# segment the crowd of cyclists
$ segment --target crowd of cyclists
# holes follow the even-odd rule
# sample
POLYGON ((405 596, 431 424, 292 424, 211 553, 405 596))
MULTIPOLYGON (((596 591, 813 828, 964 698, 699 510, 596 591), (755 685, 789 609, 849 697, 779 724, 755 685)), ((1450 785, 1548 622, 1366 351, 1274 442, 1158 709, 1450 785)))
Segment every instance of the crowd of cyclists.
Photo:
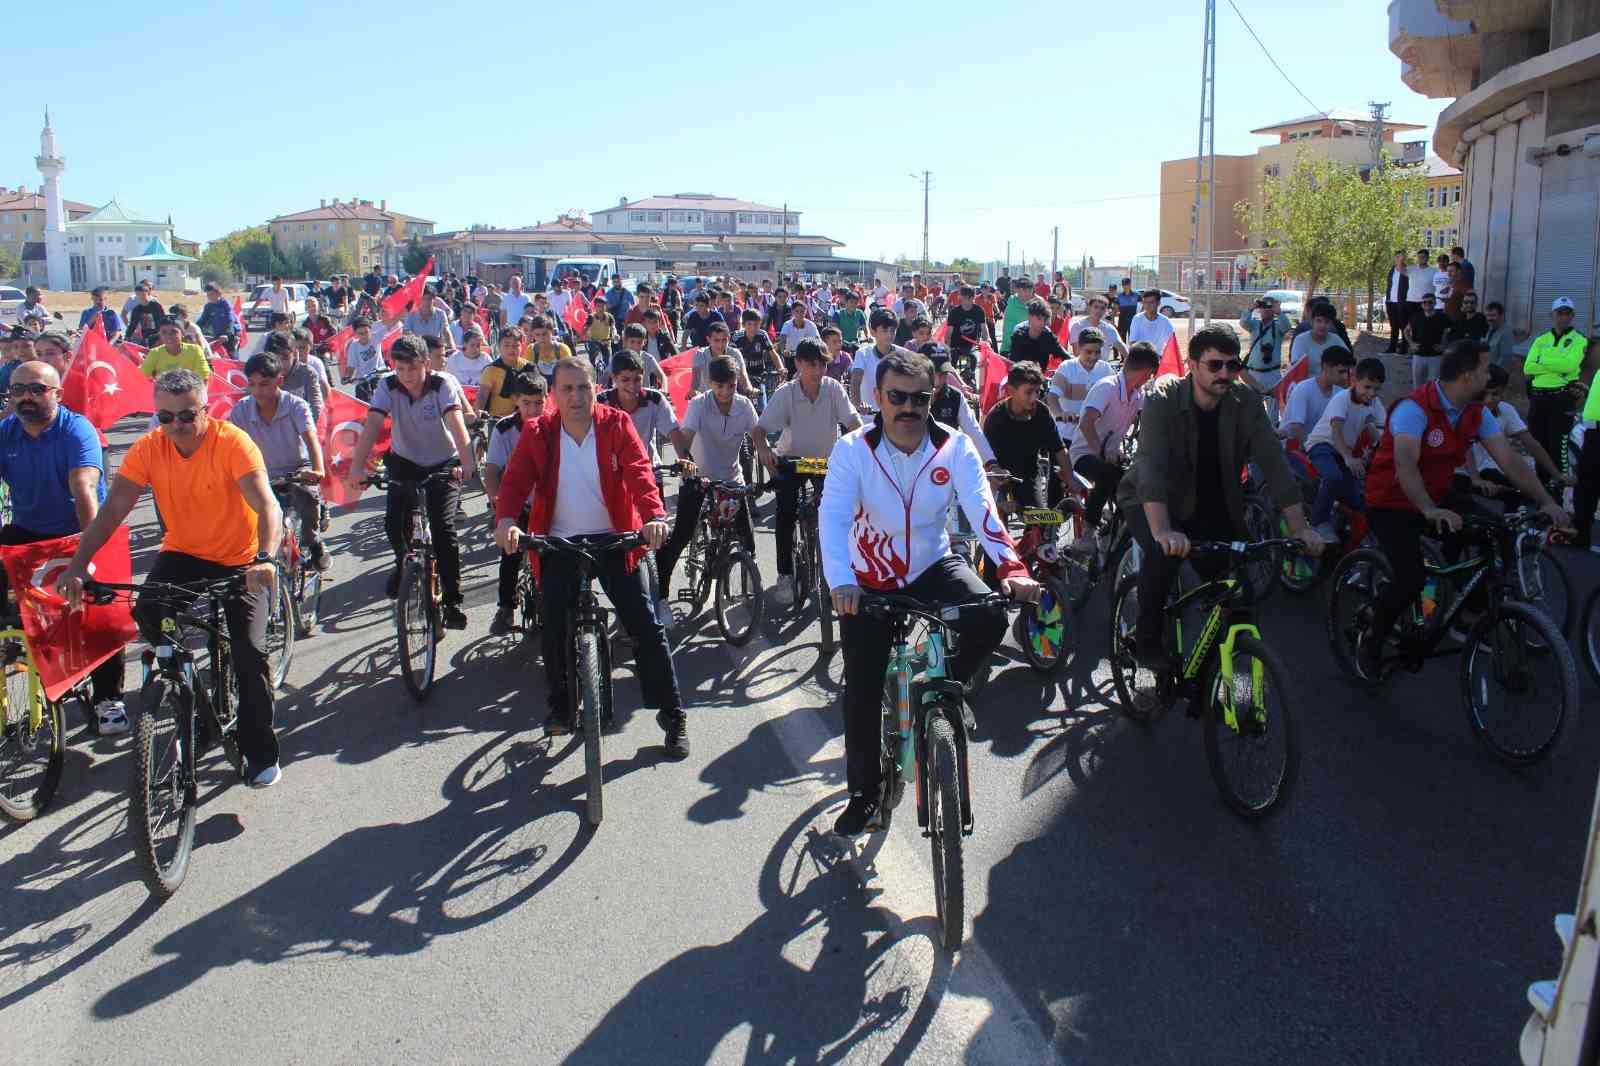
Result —
MULTIPOLYGON (((270 290, 271 332, 243 362, 248 391, 221 419, 207 405, 212 358, 237 352, 244 326, 216 285, 195 319, 137 289, 119 313, 97 289, 78 326, 99 318, 110 340, 149 344, 141 369, 154 380, 154 420, 113 471, 94 427, 59 401, 77 342, 30 292, 35 314, 7 337, 0 378, 11 412, 0 425, 0 469, 12 507, 0 545, 80 534, 78 550, 56 586, 72 608, 83 603, 91 560, 149 489, 165 537, 147 579, 164 584, 245 578, 226 615, 238 687, 237 740, 249 785, 267 787, 281 778, 264 627, 277 582, 283 507, 298 512, 312 566, 329 568, 325 487, 335 464, 317 424, 340 389, 368 404, 339 486, 349 499, 362 494, 379 445, 388 477, 384 528, 395 559, 385 590, 397 596, 411 508, 420 498, 437 558, 445 629, 463 630, 463 499, 475 481, 487 494, 499 556, 494 634, 512 631, 524 535, 582 539, 637 532, 639 546, 607 553, 596 576, 632 644, 642 703, 655 711, 670 756, 688 757, 690 719, 672 662, 673 582, 715 487, 769 481, 775 493, 776 605, 795 603, 795 529, 802 482, 821 489, 816 521, 831 608, 840 618, 849 799, 834 828, 847 836, 882 826, 879 747, 889 636, 860 612, 864 593, 899 592, 931 605, 979 602, 996 591, 1035 607, 1042 593, 1013 536, 1021 512, 1051 508, 1066 516, 1057 550, 1091 552, 1114 511, 1137 543, 1138 621, 1131 654, 1157 674, 1175 669, 1164 607, 1194 543, 1259 539, 1247 513, 1251 500, 1268 502, 1311 560, 1336 546, 1335 508, 1360 510, 1393 571, 1359 643, 1359 670, 1374 682, 1409 656, 1396 624, 1423 590, 1425 537, 1439 537, 1448 558, 1463 552, 1463 517, 1484 507, 1534 507, 1559 531, 1575 527, 1560 493, 1576 485, 1576 543, 1588 547, 1600 464, 1600 434, 1592 434, 1570 470, 1566 429, 1600 421, 1600 389, 1580 413, 1572 398, 1585 350, 1568 301, 1556 300, 1553 330, 1529 352, 1535 416, 1527 425, 1503 395, 1508 378, 1481 337, 1455 336, 1390 410, 1377 396, 1388 374, 1383 358, 1358 358, 1332 304, 1312 301, 1304 323, 1290 325, 1264 300, 1240 324, 1198 328, 1162 373, 1174 327, 1158 310, 1160 291, 1091 293, 1081 315, 1059 274, 943 289, 917 275, 897 285, 721 278, 686 292, 675 279, 600 287, 576 275, 540 293, 446 273, 400 314, 383 310, 400 278, 334 279, 295 318, 270 290), (678 460, 675 507, 664 497, 664 448, 678 460), (1273 388, 1304 358, 1304 375, 1278 405, 1273 388), (826 460, 826 473, 795 473, 794 459, 826 460), (342 326, 354 334, 341 354, 326 345, 342 326)), ((533 560, 544 620, 539 641, 551 736, 573 732, 563 629, 580 593, 571 568, 533 560)), ((974 698, 1006 633, 1005 611, 992 605, 962 615, 948 672, 974 698)), ((139 709, 123 696, 120 658, 95 672, 93 731, 124 732, 139 709)), ((761 501, 737 495, 736 535, 753 555, 761 501)), ((134 611, 144 641, 162 640, 160 609, 134 611)))

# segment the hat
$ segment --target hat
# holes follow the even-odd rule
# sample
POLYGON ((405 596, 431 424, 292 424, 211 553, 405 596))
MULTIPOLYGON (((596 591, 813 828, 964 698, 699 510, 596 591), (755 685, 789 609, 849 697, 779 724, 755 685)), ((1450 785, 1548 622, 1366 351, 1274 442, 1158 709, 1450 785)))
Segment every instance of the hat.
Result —
POLYGON ((1551 306, 1552 313, 1561 310, 1575 311, 1576 309, 1574 302, 1571 298, 1565 297, 1561 297, 1554 300, 1551 306))

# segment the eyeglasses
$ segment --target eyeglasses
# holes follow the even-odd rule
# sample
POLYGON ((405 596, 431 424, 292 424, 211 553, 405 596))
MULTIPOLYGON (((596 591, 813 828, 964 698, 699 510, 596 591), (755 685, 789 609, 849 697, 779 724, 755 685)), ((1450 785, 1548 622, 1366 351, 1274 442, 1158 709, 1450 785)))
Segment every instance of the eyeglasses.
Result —
POLYGON ((909 406, 919 408, 925 408, 929 406, 933 395, 931 390, 925 390, 914 392, 908 392, 896 389, 889 389, 884 392, 887 400, 895 406, 909 406))
POLYGON ((1201 360, 1200 365, 1204 366, 1210 374, 1219 374, 1225 371, 1231 374, 1238 374, 1243 368, 1243 362, 1238 359, 1230 359, 1226 360, 1201 360))
POLYGON ((9 387, 9 396, 16 398, 25 396, 42 397, 55 390, 55 386, 42 383, 12 383, 9 387))
POLYGON ((156 418, 161 425, 171 425, 175 420, 186 425, 193 424, 201 413, 196 409, 186 409, 181 411, 175 412, 164 410, 156 412, 156 418))

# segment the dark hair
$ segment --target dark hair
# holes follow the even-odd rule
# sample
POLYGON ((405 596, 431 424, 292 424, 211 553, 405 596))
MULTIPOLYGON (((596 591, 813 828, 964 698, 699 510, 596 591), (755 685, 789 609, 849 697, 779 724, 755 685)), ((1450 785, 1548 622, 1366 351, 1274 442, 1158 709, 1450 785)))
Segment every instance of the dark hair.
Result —
POLYGON ((842 338, 842 332, 835 326, 828 325, 820 329, 819 334, 819 339, 825 340, 831 336, 836 336, 842 338))
POLYGON ((1147 288, 1140 293, 1140 298, 1154 297, 1159 300, 1162 294, 1160 289, 1156 288, 1147 288))
POLYGON ((910 377, 924 376, 932 384, 932 365, 926 356, 903 349, 893 349, 890 353, 880 358, 875 372, 874 387, 881 389, 885 376, 891 372, 910 377))
POLYGON ((708 335, 716 333, 729 333, 728 325, 723 321, 719 319, 713 321, 705 328, 708 335))
POLYGON ((553 322, 549 317, 542 314, 537 314, 532 317, 530 324, 530 329, 553 329, 553 322))
POLYGON ((267 335, 263 344, 263 352, 287 355, 292 351, 292 342, 290 338, 279 332, 272 332, 267 335))
POLYGON ((646 340, 648 337, 648 333, 644 326, 640 323, 635 322, 626 324, 622 331, 622 335, 623 339, 635 338, 641 340, 646 340))
POLYGON ((538 395, 542 396, 547 394, 547 385, 541 373, 534 370, 513 372, 510 376, 510 392, 514 395, 538 395))
POLYGON ((742 322, 748 322, 752 321, 759 322, 761 317, 760 313, 752 308, 746 308, 742 313, 740 317, 742 322))
POLYGON ((931 320, 927 315, 919 314, 909 321, 909 326, 912 331, 925 328, 930 330, 934 327, 931 320))
POLYGON ((644 368, 642 359, 630 350, 623 349, 613 355, 610 364, 610 372, 613 377, 620 373, 629 372, 643 373, 644 368))
POLYGON ((731 357, 725 355, 712 358, 707 364, 707 376, 712 383, 725 384, 736 381, 738 376, 734 361, 731 357))
MULTIPOLYGON (((1093 327, 1086 327, 1079 332, 1076 344, 1081 345, 1087 345, 1104 346, 1104 336, 1101 331, 1093 327)), ((1144 344, 1148 346, 1148 342, 1139 342, 1144 344)))
POLYGON ((497 339, 497 343, 502 342, 509 337, 515 339, 520 343, 522 336, 520 328, 516 325, 512 324, 508 324, 501 331, 497 339))
POLYGON ((390 350, 391 361, 397 360, 410 362, 427 360, 427 349, 423 338, 413 333, 406 332, 395 341, 390 350))
POLYGON ((859 302, 860 298, 860 295, 853 291, 846 291, 843 298, 847 301, 853 299, 859 302))
MULTIPOLYGON (((1128 352, 1124 360, 1124 370, 1131 370, 1156 369, 1160 362, 1160 354, 1149 341, 1138 341, 1129 346, 1128 352)), ((1080 343, 1083 338, 1080 334, 1080 343)), ((1091 332, 1086 329, 1084 333, 1091 332)))
POLYGON ((275 355, 269 352, 262 352, 250 357, 246 362, 244 369, 247 377, 260 376, 276 378, 283 372, 283 368, 275 355))
POLYGON ((1463 338, 1452 343, 1446 347, 1439 366, 1439 379, 1444 382, 1453 382, 1476 370, 1482 355, 1488 351, 1488 344, 1468 338, 1463 338))
POLYGON ((1006 379, 1006 384, 1013 387, 1027 385, 1042 386, 1045 381, 1038 365, 1031 361, 1024 360, 1016 363, 1009 368, 1006 379))
POLYGON ((288 324, 289 320, 288 314, 283 312, 272 312, 269 319, 269 326, 273 331, 277 331, 279 326, 288 324))
POLYGON ((958 288, 957 293, 958 297, 971 297, 975 296, 975 291, 971 285, 963 284, 958 288))
POLYGON ((371 319, 365 316, 357 315, 351 321, 350 325, 353 330, 365 327, 371 327, 372 323, 371 319))
POLYGON ((794 353, 794 359, 798 361, 822 363, 827 361, 828 357, 824 346, 821 341, 815 338, 806 337, 801 339, 797 344, 794 353))
POLYGON ((1502 366, 1491 364, 1488 371, 1488 388, 1495 389, 1504 389, 1509 382, 1510 378, 1509 372, 1502 366))
POLYGON ((693 302, 700 304, 709 304, 710 299, 706 291, 702 290, 695 295, 693 302))
POLYGON ((1325 365, 1353 367, 1357 364, 1354 355, 1345 347, 1338 345, 1332 345, 1324 350, 1321 357, 1321 361, 1325 365))
POLYGON ((1498 301, 1492 301, 1484 305, 1483 311, 1487 312, 1489 310, 1495 310, 1504 315, 1505 311, 1504 305, 1498 301))
POLYGON ((1355 373, 1357 378, 1376 381, 1382 384, 1386 379, 1386 368, 1381 359, 1369 356, 1362 359, 1357 363, 1355 373))
POLYGON ((869 316, 869 330, 876 330, 880 328, 893 328, 897 326, 898 320, 893 311, 887 309, 880 306, 874 309, 869 316))
POLYGON ((1213 325, 1197 330, 1189 340, 1187 350, 1190 362, 1198 361, 1206 350, 1213 350, 1219 352, 1232 359, 1239 356, 1241 349, 1239 338, 1232 328, 1220 325, 1213 325))
POLYGON ((1453 246, 1451 249, 1451 255, 1465 258, 1465 252, 1463 247, 1459 246, 1453 246))
POLYGON ((1048 306, 1045 301, 1036 296, 1027 303, 1026 307, 1029 317, 1040 317, 1048 320, 1050 317, 1050 311, 1048 306))

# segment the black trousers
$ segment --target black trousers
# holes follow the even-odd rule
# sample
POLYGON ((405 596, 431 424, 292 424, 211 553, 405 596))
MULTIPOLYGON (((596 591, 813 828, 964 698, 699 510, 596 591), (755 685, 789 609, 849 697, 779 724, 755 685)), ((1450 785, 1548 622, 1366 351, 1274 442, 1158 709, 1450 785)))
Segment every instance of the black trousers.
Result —
MULTIPOLYGON (((1406 510, 1369 507, 1366 512, 1369 526, 1391 568, 1392 580, 1374 608, 1372 634, 1381 647, 1400 617, 1411 605, 1424 587, 1426 575, 1420 540, 1430 532, 1421 512, 1406 510)), ((1439 505, 1462 515, 1486 512, 1466 496, 1452 493, 1439 505)), ((1447 534, 1440 537, 1445 557, 1450 563, 1458 560, 1468 544, 1460 533, 1447 534)), ((1469 606, 1480 609, 1484 601, 1476 591, 1469 606)), ((1486 597, 1487 588, 1480 592, 1486 597)))
POLYGON ((1410 348, 1404 334, 1409 319, 1407 303, 1385 302, 1385 308, 1390 328, 1390 340, 1386 351, 1406 354, 1410 348))
POLYGON ((1559 469, 1567 470, 1567 437, 1571 430, 1577 401, 1572 392, 1566 388, 1554 389, 1529 388, 1530 406, 1528 424, 1531 434, 1544 448, 1559 469))
MULTIPOLYGON (((692 539, 707 490, 697 479, 685 479, 680 483, 677 511, 671 533, 657 555, 661 598, 670 598, 671 579, 681 555, 692 539)), ((754 533, 748 498, 743 498, 738 529, 740 540, 754 554, 754 533)))
POLYGON ((1600 427, 1591 426, 1585 434, 1577 471, 1577 484, 1575 492, 1575 507, 1576 545, 1587 549, 1592 543, 1592 531, 1597 504, 1600 504, 1600 427))
MULTIPOLYGON (((1136 640, 1142 647, 1157 647, 1164 638, 1167 597, 1185 559, 1167 556, 1155 542, 1142 506, 1123 507, 1124 518, 1141 549, 1137 588, 1139 613, 1136 625, 1136 640)), ((1233 540, 1237 532, 1225 517, 1197 514, 1186 521, 1173 523, 1173 528, 1193 541, 1233 540)), ((1196 561, 1194 568, 1207 578, 1226 564, 1224 560, 1196 561)))
MULTIPOLYGON (((90 674, 93 701, 97 703, 106 700, 118 700, 122 698, 124 678, 124 657, 120 652, 105 661, 90 674)), ((28 544, 56 538, 57 534, 43 534, 13 524, 0 527, 0 545, 13 546, 28 544)), ((0 602, 8 613, 13 610, 9 600, 8 579, 4 569, 0 566, 0 602)), ((86 714, 91 723, 96 721, 91 708, 85 708, 86 714)))
MULTIPOLYGON (((497 607, 508 610, 516 608, 516 584, 523 560, 523 552, 515 552, 509 555, 501 553, 498 560, 497 583, 497 607)), ((525 507, 519 516, 517 523, 519 527, 526 530, 529 512, 525 507)))
MULTIPOLYGON (((456 605, 461 604, 459 536, 454 523, 460 507, 461 483, 452 480, 430 483, 424 490, 427 518, 437 559, 444 603, 456 605)), ((412 491, 409 487, 390 485, 386 501, 385 528, 398 568, 406 553, 412 491)), ((436 471, 447 469, 452 462, 425 468, 390 451, 384 457, 384 467, 391 477, 414 482, 436 471)))
MULTIPOLYGON (((888 627, 860 614, 840 616, 840 637, 844 652, 844 691, 843 708, 849 792, 874 797, 881 783, 882 700, 891 647, 888 627)), ((1007 619, 1001 610, 966 612, 955 626, 958 648, 948 667, 949 676, 964 681, 986 663, 1003 638, 1007 619)), ((928 603, 962 603, 980 598, 991 591, 968 565, 951 555, 928 568, 901 592, 928 603)))
POLYGON ((1112 498, 1118 487, 1124 472, 1122 466, 1091 455, 1081 456, 1073 465, 1074 471, 1086 478, 1092 483, 1093 487, 1088 496, 1085 507, 1085 517, 1090 525, 1097 525, 1107 501, 1112 498))
POLYGON ((792 576, 794 572, 794 533, 798 511, 801 484, 808 481, 814 486, 815 498, 820 500, 824 482, 824 476, 786 473, 779 480, 776 487, 776 505, 775 522, 777 558, 777 574, 784 576, 792 576))
MULTIPOLYGON (((252 771, 274 764, 279 760, 279 745, 273 729, 274 703, 265 648, 266 630, 271 605, 263 594, 243 593, 226 604, 225 618, 233 668, 238 685, 237 741, 252 771)), ((226 566, 181 553, 163 551, 158 554, 146 581, 164 584, 195 584, 222 580, 241 573, 244 566, 226 566)), ((166 604, 139 596, 132 613, 144 639, 154 646, 161 638, 160 621, 172 613, 166 604)))
MULTIPOLYGON (((628 571, 627 552, 613 551, 599 555, 600 565, 594 575, 616 611, 622 627, 635 642, 635 658, 645 707, 673 712, 681 708, 679 691, 664 626, 659 622, 650 601, 642 565, 628 571)), ((541 636, 549 705, 552 711, 563 715, 567 709, 566 664, 569 624, 579 596, 578 568, 570 558, 552 555, 541 558, 540 587, 544 608, 544 625, 541 636)))

